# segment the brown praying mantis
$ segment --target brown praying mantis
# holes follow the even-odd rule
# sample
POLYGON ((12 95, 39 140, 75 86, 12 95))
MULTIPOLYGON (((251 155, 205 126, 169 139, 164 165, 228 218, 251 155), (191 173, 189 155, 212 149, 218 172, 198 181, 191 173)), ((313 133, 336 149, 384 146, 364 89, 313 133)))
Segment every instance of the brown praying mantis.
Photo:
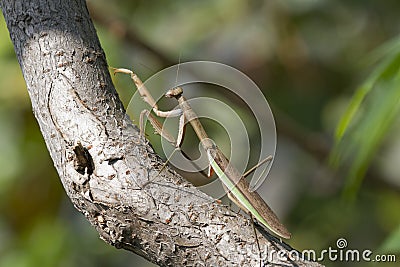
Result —
MULTIPOLYGON (((290 239, 291 235, 272 210, 261 197, 257 192, 249 190, 249 184, 243 175, 233 166, 222 152, 208 136, 197 116, 183 96, 183 91, 181 87, 177 87, 170 90, 165 94, 166 97, 177 99, 180 108, 169 111, 160 111, 156 102, 144 85, 138 76, 128 69, 119 68, 114 70, 114 73, 122 73, 129 74, 134 82, 143 100, 149 104, 156 115, 160 117, 176 117, 180 115, 178 135, 176 140, 164 129, 159 121, 147 110, 142 111, 140 115, 140 126, 141 134, 143 134, 143 126, 144 116, 148 117, 149 121, 158 133, 177 148, 179 148, 183 138, 184 128, 186 121, 190 123, 199 139, 202 146, 207 154, 209 165, 209 175, 213 169, 222 182, 224 188, 229 198, 240 208, 247 212, 273 233, 285 239, 290 239)), ((269 159, 267 159, 258 164, 256 167, 269 159)))

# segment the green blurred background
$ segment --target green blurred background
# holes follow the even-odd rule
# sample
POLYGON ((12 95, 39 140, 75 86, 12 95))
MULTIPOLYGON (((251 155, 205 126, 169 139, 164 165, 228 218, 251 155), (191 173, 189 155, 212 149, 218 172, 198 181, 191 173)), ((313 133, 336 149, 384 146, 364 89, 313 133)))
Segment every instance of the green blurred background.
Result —
MULTIPOLYGON (((270 104, 276 119, 278 138, 277 155, 264 194, 294 236, 288 243, 298 250, 313 249, 317 252, 331 247, 335 250, 337 238, 346 238, 349 249, 370 249, 376 254, 395 254, 400 262, 400 167, 399 78, 399 24, 400 2, 396 0, 377 1, 289 0, 261 1, 230 0, 176 1, 99 1, 89 1, 89 8, 110 66, 133 68, 144 79, 169 65, 192 60, 209 60, 228 64, 242 71, 255 81, 263 91, 270 104)), ((76 211, 65 194, 32 113, 26 89, 3 18, 0 25, 0 266, 154 266, 139 257, 105 244, 81 214, 76 211)), ((116 76, 114 81, 121 98, 126 106, 135 90, 128 77, 116 76)), ((394 263, 352 263, 323 261, 329 266, 399 266, 394 263)), ((227 99, 246 118, 252 116, 234 99, 227 99)), ((148 135, 158 150, 157 137, 148 135)), ((185 142, 187 147, 195 139, 189 136, 185 142)), ((207 128, 217 136, 219 130, 207 128)), ((195 94, 207 96, 207 90, 195 94)))

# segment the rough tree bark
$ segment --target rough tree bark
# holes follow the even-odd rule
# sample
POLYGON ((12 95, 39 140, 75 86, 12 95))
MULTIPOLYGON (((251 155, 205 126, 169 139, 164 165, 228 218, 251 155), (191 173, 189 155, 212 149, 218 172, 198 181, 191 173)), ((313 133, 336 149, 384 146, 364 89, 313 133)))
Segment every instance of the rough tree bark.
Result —
MULTIPOLYGON (((184 266, 188 265, 209 266, 254 266, 258 264, 258 254, 251 222, 247 219, 214 202, 210 197, 202 193, 168 168, 155 180, 162 162, 147 143, 139 137, 138 130, 128 118, 111 81, 104 53, 101 47, 84 0, 63 1, 39 0, 30 1, 18 0, 1 0, 0 3, 27 86, 32 103, 32 107, 49 151, 66 192, 77 209, 82 212, 99 233, 100 237, 113 246, 132 251, 161 266, 184 266)), ((287 256, 292 249, 266 233, 258 235, 264 258, 269 256, 267 263, 283 266, 320 266, 316 263, 300 260, 294 261, 278 257, 277 250, 287 256)))

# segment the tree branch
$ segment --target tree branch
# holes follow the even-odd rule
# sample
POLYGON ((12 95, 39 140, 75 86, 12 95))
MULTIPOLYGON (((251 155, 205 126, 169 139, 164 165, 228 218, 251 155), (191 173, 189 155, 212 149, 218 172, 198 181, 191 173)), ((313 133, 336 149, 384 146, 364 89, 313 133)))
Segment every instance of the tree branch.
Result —
MULTIPOLYGON (((258 254, 251 222, 241 215, 234 214, 227 208, 216 203, 168 168, 157 175, 163 163, 153 150, 139 135, 139 131, 130 121, 112 84, 103 50, 100 45, 84 0, 58 1, 47 1, 1 0, 0 4, 14 45, 32 103, 32 107, 49 151, 67 194, 77 209, 81 211, 97 230, 103 240, 116 247, 132 251, 161 266, 207 265, 218 266, 229 265, 254 266, 258 264, 258 254)), ((268 234, 258 235, 263 255, 269 263, 285 266, 320 266, 316 263, 300 260, 293 261, 278 257, 277 250, 286 255, 292 249, 268 234)))

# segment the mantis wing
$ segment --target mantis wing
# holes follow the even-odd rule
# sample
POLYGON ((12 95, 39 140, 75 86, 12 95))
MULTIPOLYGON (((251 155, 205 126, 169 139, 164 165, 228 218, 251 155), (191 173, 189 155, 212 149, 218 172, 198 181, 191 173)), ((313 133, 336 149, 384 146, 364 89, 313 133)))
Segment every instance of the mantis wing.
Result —
POLYGON ((218 148, 214 149, 208 149, 207 152, 208 158, 211 166, 214 170, 229 192, 228 195, 232 201, 240 207, 254 216, 255 218, 272 232, 282 238, 289 239, 291 235, 272 210, 265 202, 256 191, 250 192, 249 189, 249 185, 247 181, 229 162, 223 154, 218 148))

